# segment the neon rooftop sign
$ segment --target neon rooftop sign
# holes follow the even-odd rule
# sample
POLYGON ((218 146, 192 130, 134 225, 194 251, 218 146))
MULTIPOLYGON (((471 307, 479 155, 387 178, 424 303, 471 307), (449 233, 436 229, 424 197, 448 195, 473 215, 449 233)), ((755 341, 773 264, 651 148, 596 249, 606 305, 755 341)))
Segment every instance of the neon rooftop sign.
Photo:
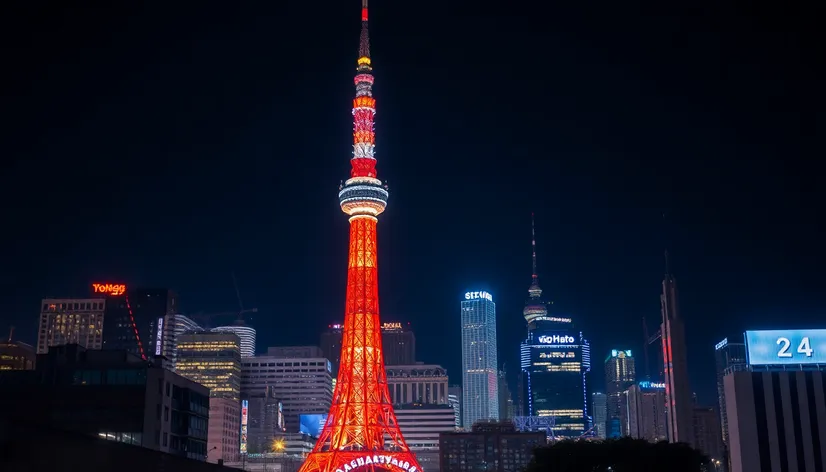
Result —
POLYGON ((126 286, 123 284, 108 284, 92 283, 93 293, 99 293, 116 296, 124 294, 126 291, 126 286))
POLYGON ((468 300, 481 299, 485 299, 492 302, 492 295, 485 291, 475 291, 473 292, 469 292, 465 293, 465 299, 468 300))

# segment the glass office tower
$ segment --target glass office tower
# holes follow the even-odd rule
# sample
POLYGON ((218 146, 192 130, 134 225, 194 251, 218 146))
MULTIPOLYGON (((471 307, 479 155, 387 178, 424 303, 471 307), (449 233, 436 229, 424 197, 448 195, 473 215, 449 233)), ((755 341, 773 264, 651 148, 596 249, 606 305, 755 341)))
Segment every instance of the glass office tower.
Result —
POLYGON ((463 425, 468 429, 478 420, 499 420, 499 414, 496 321, 495 304, 490 293, 482 291, 466 292, 461 304, 463 391, 463 425))

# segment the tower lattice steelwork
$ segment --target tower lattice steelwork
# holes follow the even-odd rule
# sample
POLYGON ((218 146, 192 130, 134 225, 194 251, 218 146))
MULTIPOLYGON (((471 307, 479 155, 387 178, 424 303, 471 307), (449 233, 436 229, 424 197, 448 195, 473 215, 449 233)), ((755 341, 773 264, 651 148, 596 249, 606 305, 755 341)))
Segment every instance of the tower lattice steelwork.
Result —
POLYGON ((401 434, 388 391, 381 340, 377 271, 377 216, 385 210, 389 194, 386 187, 376 178, 375 139, 374 127, 375 101, 372 95, 373 81, 369 45, 367 0, 362 0, 362 24, 357 73, 355 79, 356 95, 353 102, 354 130, 353 156, 351 160, 351 177, 340 187, 339 198, 342 211, 350 216, 350 238, 347 286, 340 366, 330 412, 316 445, 299 472, 348 472, 355 469, 370 471, 382 470, 418 472, 422 469, 401 434))

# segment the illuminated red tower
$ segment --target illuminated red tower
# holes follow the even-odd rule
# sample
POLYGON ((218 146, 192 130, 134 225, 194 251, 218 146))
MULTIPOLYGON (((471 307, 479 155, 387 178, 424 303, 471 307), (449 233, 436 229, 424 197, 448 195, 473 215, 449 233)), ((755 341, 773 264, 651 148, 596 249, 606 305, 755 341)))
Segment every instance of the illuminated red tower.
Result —
POLYGON ((298 472, 348 472, 355 469, 367 471, 388 470, 392 471, 419 472, 421 468, 400 432, 387 387, 380 330, 377 261, 377 216, 385 210, 389 194, 386 187, 376 178, 375 137, 373 126, 375 111, 375 100, 372 95, 373 79, 369 47, 367 0, 362 0, 362 24, 357 73, 355 77, 356 96, 353 102, 354 130, 353 156, 351 160, 351 177, 340 187, 339 198, 342 211, 350 216, 350 238, 347 285, 340 365, 330 412, 316 445, 298 472))

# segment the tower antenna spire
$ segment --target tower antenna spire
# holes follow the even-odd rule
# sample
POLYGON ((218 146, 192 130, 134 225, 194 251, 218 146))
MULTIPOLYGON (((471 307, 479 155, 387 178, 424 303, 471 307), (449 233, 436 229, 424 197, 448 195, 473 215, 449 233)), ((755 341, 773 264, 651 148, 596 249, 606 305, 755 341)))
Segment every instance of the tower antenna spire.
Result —
MULTIPOLYGON (((362 0, 362 14, 361 12, 362 25, 360 38, 359 57, 359 64, 361 67, 361 58, 370 58, 369 38, 368 29, 368 0, 362 0)), ((369 67, 369 60, 367 64, 369 67)))
POLYGON ((532 237, 532 277, 533 283, 538 285, 537 260, 536 251, 535 228, 535 223, 534 214, 532 211, 531 215, 532 237))
POLYGON ((671 267, 668 246, 669 248, 669 239, 668 222, 667 217, 670 211, 664 211, 662 214, 663 223, 664 245, 664 253, 665 271, 666 275, 671 275, 671 267))

